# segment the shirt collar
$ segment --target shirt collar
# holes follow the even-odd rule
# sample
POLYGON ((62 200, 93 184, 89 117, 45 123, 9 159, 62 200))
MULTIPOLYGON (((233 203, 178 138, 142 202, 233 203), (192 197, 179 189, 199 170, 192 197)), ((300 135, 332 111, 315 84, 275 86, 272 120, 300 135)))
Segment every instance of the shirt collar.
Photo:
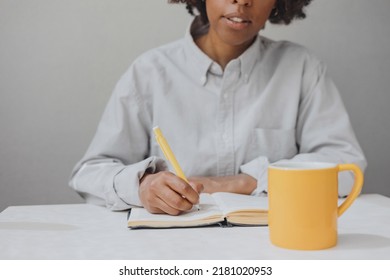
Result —
POLYGON ((251 72, 252 72, 255 65, 260 59, 261 55, 261 40, 260 35, 257 35, 254 42, 253 41, 252 45, 237 59, 240 60, 241 72, 241 77, 246 81, 244 82, 248 82, 251 72))
MULTIPOLYGON (((195 77, 198 77, 199 82, 202 86, 206 84, 207 80, 207 75, 208 71, 214 72, 212 69, 212 65, 215 69, 215 62, 209 57, 197 46, 195 42, 192 34, 199 34, 207 32, 207 26, 203 26, 199 24, 199 20, 196 16, 188 28, 185 37, 185 42, 186 46, 185 50, 189 59, 192 63, 195 77)), ((239 57, 231 62, 240 71, 240 75, 247 83, 251 73, 257 61, 259 61, 261 52, 261 40, 258 34, 250 47, 239 57)))
MULTIPOLYGON (((198 24, 198 20, 199 19, 195 18, 190 25, 187 30, 185 37, 185 51, 190 62, 192 62, 194 74, 199 80, 199 82, 202 86, 206 84, 207 80, 207 73, 210 67, 213 62, 196 44, 192 35, 192 31, 198 24)), ((198 30, 194 31, 198 33, 198 30)))

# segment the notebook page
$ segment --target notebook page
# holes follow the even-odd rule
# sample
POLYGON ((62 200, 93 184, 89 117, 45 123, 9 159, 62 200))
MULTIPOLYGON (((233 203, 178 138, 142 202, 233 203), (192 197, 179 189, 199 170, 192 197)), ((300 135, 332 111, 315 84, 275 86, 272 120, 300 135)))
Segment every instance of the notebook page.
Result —
POLYGON ((211 216, 221 216, 222 212, 216 204, 213 197, 208 194, 201 194, 200 203, 200 210, 198 210, 194 207, 192 209, 177 216, 173 216, 166 214, 153 214, 149 212, 143 208, 133 208, 129 217, 128 221, 149 221, 173 223, 183 222, 197 220, 201 220, 211 216))
POLYGON ((268 210, 268 201, 267 197, 262 197, 246 195, 237 194, 224 192, 213 193, 212 195, 222 211, 224 215, 226 215, 231 212, 247 210, 251 210, 266 211, 268 210))

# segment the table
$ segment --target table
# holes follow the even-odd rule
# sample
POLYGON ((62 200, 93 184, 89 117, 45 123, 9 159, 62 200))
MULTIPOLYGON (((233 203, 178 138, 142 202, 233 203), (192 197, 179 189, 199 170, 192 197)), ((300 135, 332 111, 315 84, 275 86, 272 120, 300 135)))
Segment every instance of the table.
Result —
POLYGON ((278 248, 270 243, 269 238, 268 227, 237 227, 225 228, 215 227, 172 229, 147 229, 129 230, 126 224, 127 212, 114 212, 102 207, 86 204, 54 205, 24 206, 12 206, 0 213, 0 259, 5 260, 32 259, 51 260, 93 260, 104 259, 112 260, 127 259, 150 260, 155 259, 164 260, 197 260, 236 259, 245 260, 268 259, 272 260, 287 259, 390 259, 390 198, 375 194, 364 194, 359 197, 351 207, 338 220, 339 239, 337 247, 318 251, 300 251, 278 248))

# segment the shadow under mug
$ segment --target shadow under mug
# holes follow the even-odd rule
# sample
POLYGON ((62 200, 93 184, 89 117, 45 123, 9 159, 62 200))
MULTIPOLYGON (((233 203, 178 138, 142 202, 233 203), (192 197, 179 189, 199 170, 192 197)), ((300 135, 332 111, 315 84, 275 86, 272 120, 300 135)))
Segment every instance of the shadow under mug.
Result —
POLYGON ((316 250, 329 248, 337 245, 337 220, 349 207, 360 194, 363 184, 363 173, 357 165, 353 164, 339 164, 316 162, 288 162, 270 165, 268 169, 269 224, 270 239, 273 244, 277 246, 289 249, 304 250, 316 250), (342 171, 353 171, 355 180, 350 194, 338 207, 338 173, 342 171))

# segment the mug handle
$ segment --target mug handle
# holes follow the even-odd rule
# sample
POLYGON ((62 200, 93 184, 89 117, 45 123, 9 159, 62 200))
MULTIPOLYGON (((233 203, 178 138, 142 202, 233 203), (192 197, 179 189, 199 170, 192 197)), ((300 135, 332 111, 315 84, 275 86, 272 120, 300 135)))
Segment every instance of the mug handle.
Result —
POLYGON ((351 191, 345 200, 338 208, 338 217, 340 217, 351 205, 361 192, 364 180, 363 172, 361 170, 357 165, 353 164, 340 164, 337 166, 339 172, 344 171, 351 171, 353 172, 355 177, 354 184, 351 191))

